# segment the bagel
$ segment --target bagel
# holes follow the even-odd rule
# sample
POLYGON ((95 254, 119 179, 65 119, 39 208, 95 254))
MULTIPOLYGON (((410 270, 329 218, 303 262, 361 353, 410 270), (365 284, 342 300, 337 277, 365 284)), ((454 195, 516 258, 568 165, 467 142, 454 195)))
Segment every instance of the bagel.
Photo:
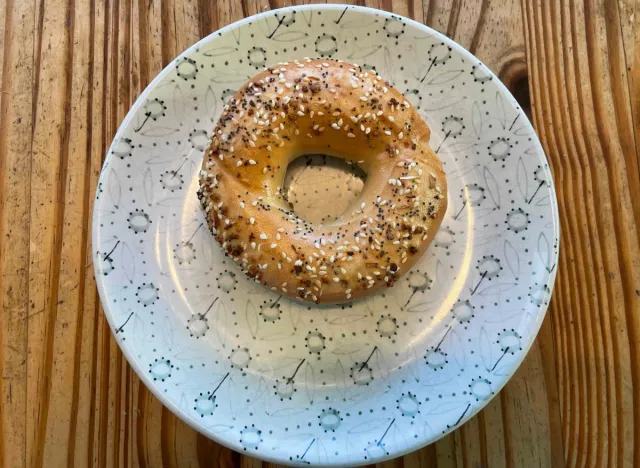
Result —
POLYGON ((441 222, 447 207, 446 179, 441 162, 429 146, 430 129, 401 93, 374 72, 340 61, 304 59, 269 67, 245 84, 225 106, 203 160, 198 197, 206 215, 208 226, 227 256, 231 257, 249 277, 281 294, 314 303, 339 303, 356 300, 393 284, 416 263, 431 242, 441 222), (325 154, 354 161, 368 174, 357 204, 336 221, 320 224, 309 223, 293 212, 282 189, 288 164, 302 154, 325 154))

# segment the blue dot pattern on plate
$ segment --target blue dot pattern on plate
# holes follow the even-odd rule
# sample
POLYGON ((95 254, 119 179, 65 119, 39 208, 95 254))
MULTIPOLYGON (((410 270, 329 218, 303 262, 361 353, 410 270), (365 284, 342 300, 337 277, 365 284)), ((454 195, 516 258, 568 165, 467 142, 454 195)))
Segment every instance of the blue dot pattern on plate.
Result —
POLYGON ((312 5, 268 12, 217 32, 195 45, 171 63, 136 102, 110 148, 97 190, 94 221, 94 266, 105 311, 120 346, 141 377, 160 399, 194 427, 232 448, 283 463, 338 466, 376 462, 431 442, 466 421, 495 395, 519 365, 534 338, 549 303, 558 254, 558 223, 554 190, 546 160, 527 118, 497 79, 481 62, 441 35, 412 21, 379 11, 354 7, 312 5), (342 59, 376 71, 404 93, 432 127, 432 146, 443 160, 449 183, 449 210, 433 244, 416 267, 386 292, 346 306, 311 306, 292 302, 250 281, 222 253, 205 226, 195 194, 202 153, 226 101, 248 79, 265 66, 308 56, 342 59))

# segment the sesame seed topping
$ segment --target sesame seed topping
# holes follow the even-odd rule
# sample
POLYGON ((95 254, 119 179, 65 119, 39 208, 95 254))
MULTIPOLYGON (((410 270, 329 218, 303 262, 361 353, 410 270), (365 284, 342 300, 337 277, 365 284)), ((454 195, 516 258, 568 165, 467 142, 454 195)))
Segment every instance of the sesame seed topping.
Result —
MULTIPOLYGON (((301 72, 292 74, 293 68, 267 68, 264 79, 255 79, 244 96, 231 99, 223 108, 222 116, 209 145, 200 179, 204 197, 199 200, 207 212, 211 230, 229 255, 254 280, 284 293, 298 287, 291 295, 300 300, 322 299, 322 291, 328 278, 337 283, 344 283, 344 297, 351 298, 353 288, 359 297, 363 290, 392 284, 397 277, 400 265, 411 259, 411 249, 423 248, 418 239, 426 240, 430 231, 428 217, 440 210, 437 200, 444 198, 436 188, 437 183, 420 179, 425 161, 413 162, 405 157, 416 152, 423 130, 411 128, 412 113, 403 115, 403 126, 399 125, 391 114, 405 110, 410 104, 394 97, 396 93, 381 99, 381 93, 391 91, 377 73, 353 67, 347 76, 349 83, 340 88, 331 86, 338 76, 328 75, 319 63, 305 59, 291 63, 302 68, 310 66, 301 64, 306 60, 313 68, 310 74, 301 72), (236 159, 231 143, 245 151, 248 147, 266 149, 268 159, 279 158, 273 152, 275 148, 294 144, 293 135, 305 134, 309 138, 316 138, 325 129, 322 124, 345 132, 348 138, 355 138, 360 130, 372 149, 380 145, 379 136, 383 134, 396 141, 386 147, 386 154, 396 157, 397 167, 388 181, 391 186, 372 199, 371 215, 363 216, 368 203, 361 200, 359 209, 350 212, 355 221, 353 229, 343 227, 326 235, 285 208, 281 208, 268 198, 235 202, 244 211, 249 203, 259 211, 280 210, 282 220, 291 222, 293 229, 278 228, 272 241, 268 243, 266 233, 277 229, 264 226, 265 232, 232 228, 243 223, 255 225, 255 219, 247 213, 229 213, 211 201, 212 190, 220 191, 219 181, 225 176, 243 180, 248 176, 225 166, 215 167, 214 159, 235 159, 237 166, 259 165, 265 181, 281 169, 279 163, 262 159, 253 160, 240 153, 236 159), (272 284, 270 277, 259 276, 268 268, 267 255, 282 246, 274 264, 287 275, 287 261, 292 271, 295 261, 295 284, 272 284), (341 108, 329 99, 314 99, 317 91, 335 93, 351 102, 361 100, 360 115, 357 105, 341 108), (293 239, 292 249, 282 243, 286 231, 301 240, 313 239, 313 253, 293 239), (366 281, 358 271, 366 260, 370 276, 366 281), (308 115, 310 120, 302 125, 289 120, 292 116, 303 118, 308 115), (348 273, 344 262, 353 262, 354 271, 348 273), (357 289, 349 275, 354 273, 359 277, 357 289), (281 250, 293 252, 293 259, 281 250), (351 93, 347 88, 362 89, 351 93), (264 256, 260 252, 262 246, 264 242, 264 256), (210 173, 213 166, 217 173, 210 173)), ((276 195, 284 196, 283 187, 277 187, 276 195)), ((347 213, 335 221, 347 220, 347 213)), ((367 164, 361 159, 356 164, 367 164)))

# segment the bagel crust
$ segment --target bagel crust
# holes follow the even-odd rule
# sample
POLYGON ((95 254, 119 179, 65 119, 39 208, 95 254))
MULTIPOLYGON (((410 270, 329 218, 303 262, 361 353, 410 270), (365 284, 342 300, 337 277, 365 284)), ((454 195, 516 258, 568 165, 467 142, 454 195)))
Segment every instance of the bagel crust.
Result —
POLYGON ((444 216, 447 205, 447 185, 441 162, 429 146, 430 129, 400 92, 373 71, 339 61, 305 59, 269 67, 241 88, 224 108, 204 157, 198 193, 210 229, 226 254, 233 259, 248 276, 278 292, 301 300, 318 303, 340 303, 356 300, 393 284, 416 263, 431 242, 444 216), (302 154, 327 154, 357 162, 367 173, 367 179, 358 202, 336 221, 324 224, 311 224, 297 216, 286 199, 283 187, 288 164, 302 154))

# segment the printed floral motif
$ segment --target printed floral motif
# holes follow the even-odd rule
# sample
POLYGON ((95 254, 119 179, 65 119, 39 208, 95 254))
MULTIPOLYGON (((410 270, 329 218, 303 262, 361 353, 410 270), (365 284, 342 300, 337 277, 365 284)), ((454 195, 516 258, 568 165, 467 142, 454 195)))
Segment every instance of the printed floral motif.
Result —
POLYGON ((355 6, 309 5, 273 11, 248 19, 210 35, 175 59, 140 97, 114 139, 101 174, 96 196, 93 235, 93 262, 104 309, 116 339, 130 362, 161 400, 204 433, 237 450, 297 465, 343 466, 378 462, 424 445, 451 431, 476 413, 501 389, 527 353, 546 312, 555 278, 559 245, 556 200, 548 165, 531 125, 517 104, 487 67, 446 37, 400 16, 355 6), (202 153, 223 107, 244 82, 265 66, 306 56, 343 59, 379 73, 399 89, 430 125, 432 147, 443 161, 448 180, 450 207, 433 243, 417 265, 388 290, 353 304, 321 306, 298 304, 249 280, 225 257, 207 229, 195 194, 202 153))

